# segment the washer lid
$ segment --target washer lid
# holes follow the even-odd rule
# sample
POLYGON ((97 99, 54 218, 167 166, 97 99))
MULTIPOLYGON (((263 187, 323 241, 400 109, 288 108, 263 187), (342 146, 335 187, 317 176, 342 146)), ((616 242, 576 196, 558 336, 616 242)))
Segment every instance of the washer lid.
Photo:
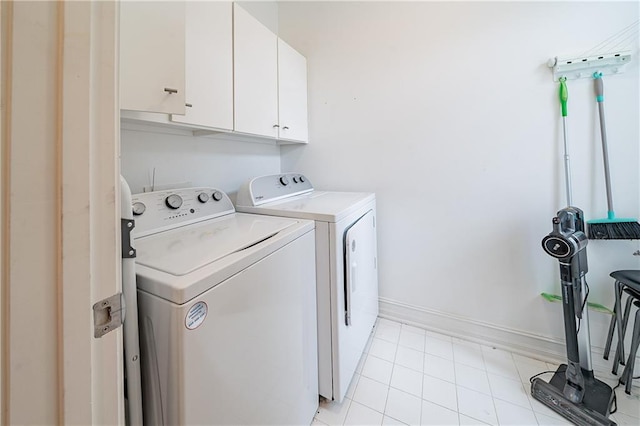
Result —
POLYGON ((218 218, 139 238, 134 241, 137 252, 137 264, 141 265, 176 276, 183 276, 268 239, 284 229, 296 224, 296 221, 284 218, 237 214, 232 214, 218 218))
POLYGON ((295 218, 306 219, 329 222, 337 222, 350 214, 375 200, 375 193, 345 192, 314 191, 308 193, 282 200, 263 204, 254 207, 242 206, 236 206, 237 211, 295 218))

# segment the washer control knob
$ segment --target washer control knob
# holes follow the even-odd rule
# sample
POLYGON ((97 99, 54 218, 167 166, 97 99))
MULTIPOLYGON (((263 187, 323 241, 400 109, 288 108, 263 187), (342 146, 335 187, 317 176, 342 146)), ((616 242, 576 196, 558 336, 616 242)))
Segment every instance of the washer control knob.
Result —
POLYGON ((209 196, 208 194, 203 192, 198 195, 198 200, 203 203, 205 203, 209 200, 209 196))
POLYGON ((223 196, 222 192, 216 191, 214 193, 213 191, 212 198, 216 201, 218 201, 222 200, 223 196))
POLYGON ((302 184, 303 183, 305 182, 305 178, 301 175, 299 176, 299 180, 302 184))
POLYGON ((165 200, 165 202, 166 206, 172 209, 177 209, 181 207, 183 202, 182 198, 179 195, 175 194, 170 194, 165 200))
POLYGON ((299 182, 298 177, 294 176, 293 178, 293 182, 296 183, 298 183, 299 182))
POLYGON ((137 216, 141 215, 145 212, 146 208, 145 204, 141 202, 135 202, 134 204, 133 202, 132 209, 133 215, 137 216))
POLYGON ((287 177, 285 176, 281 176, 279 180, 280 182, 283 186, 287 186, 289 183, 289 181, 287 177))

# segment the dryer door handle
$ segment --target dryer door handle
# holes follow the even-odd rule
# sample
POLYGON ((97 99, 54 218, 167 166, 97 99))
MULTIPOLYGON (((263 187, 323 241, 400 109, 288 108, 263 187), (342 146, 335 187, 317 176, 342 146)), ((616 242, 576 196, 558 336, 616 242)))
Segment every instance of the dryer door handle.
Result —
POLYGON ((345 291, 345 323, 348 327, 352 325, 352 293, 356 291, 357 275, 356 249, 357 243, 347 236, 345 239, 345 254, 344 258, 345 266, 345 272, 344 277, 345 281, 344 285, 345 291))
POLYGON ((350 288, 351 292, 355 292, 356 291, 357 279, 357 264, 354 260, 350 265, 350 288))

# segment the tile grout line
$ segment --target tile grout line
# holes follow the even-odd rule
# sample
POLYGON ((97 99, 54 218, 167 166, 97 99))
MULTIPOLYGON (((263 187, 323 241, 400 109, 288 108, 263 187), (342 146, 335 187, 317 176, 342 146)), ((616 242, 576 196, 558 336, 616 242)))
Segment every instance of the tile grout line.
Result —
MULTIPOLYGON (((394 354, 394 360, 392 364, 391 377, 390 375, 389 381, 386 400, 385 401, 385 406, 383 416, 383 422, 387 411, 387 406, 391 389, 391 382, 393 378, 393 374, 395 367, 395 359, 399 345, 399 342, 396 347, 396 351, 394 354)), ((395 419, 399 422, 401 420, 395 419)))
POLYGON ((453 342, 451 342, 452 360, 452 362, 454 373, 453 377, 454 381, 455 390, 456 396, 456 409, 458 417, 458 423, 461 424, 462 420, 461 421, 461 416, 459 400, 458 385, 457 374, 456 369, 455 354, 453 350, 453 342))
MULTIPOLYGON (((395 370, 396 366, 395 361, 399 345, 399 341, 397 345, 396 343, 396 349, 394 353, 392 364, 391 373, 389 380, 387 396, 387 399, 385 403, 385 413, 387 410, 387 406, 389 398, 389 394, 390 394, 392 388, 391 384, 393 380, 393 374, 395 370)), ((402 327, 400 327, 400 332, 399 336, 401 336, 402 331, 402 327)))
MULTIPOLYGON (((485 367, 485 372, 489 386, 489 390, 491 394, 491 397, 495 415, 496 421, 498 426, 500 426, 500 421, 496 404, 496 399, 494 396, 494 394, 488 374, 486 370, 486 362, 484 358, 484 354, 481 348, 481 353, 483 364, 485 367)), ((536 423, 538 423, 537 418, 536 419, 536 423)))
MULTIPOLYGON (((536 418, 536 423, 540 424, 536 415, 535 414, 534 408, 532 403, 528 396, 527 390, 526 383, 522 383, 521 379, 519 382, 525 391, 525 396, 527 397, 527 401, 529 406, 534 413, 534 417, 536 418)), ((516 371, 519 371, 518 370, 516 362, 513 356, 513 353, 510 352, 509 355, 511 360, 514 364, 516 367, 516 371)), ((528 386, 530 387, 531 386, 530 377, 528 386)), ((519 372, 518 372, 518 376, 520 376, 519 372)))
POLYGON ((421 389, 420 396, 420 423, 422 426, 423 422, 423 413, 424 403, 423 405, 424 398, 423 400, 424 394, 424 368, 425 358, 424 356, 426 348, 426 336, 424 336, 424 341, 422 355, 422 360, 423 366, 422 370, 423 370, 420 376, 420 385, 421 389))

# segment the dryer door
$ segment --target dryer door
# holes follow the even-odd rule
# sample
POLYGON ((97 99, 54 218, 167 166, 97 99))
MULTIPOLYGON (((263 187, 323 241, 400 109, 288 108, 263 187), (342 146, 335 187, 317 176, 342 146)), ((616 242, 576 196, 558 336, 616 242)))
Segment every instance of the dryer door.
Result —
MULTIPOLYGON (((343 399, 351 382, 370 336, 378 314, 378 285, 376 259, 375 207, 354 214, 335 226, 335 238, 332 242, 335 256, 335 270, 332 266, 331 307, 332 320, 331 325, 331 392, 327 394, 327 390, 321 386, 321 395, 339 402, 343 399)), ((326 385, 325 371, 320 370, 321 383, 326 385)), ((325 345, 320 345, 318 349, 323 349, 325 345)))
POLYGON ((373 211, 369 211, 346 230, 344 237, 345 322, 347 326, 362 327, 365 323, 370 333, 369 325, 373 326, 378 310, 377 270, 375 224, 373 211))

